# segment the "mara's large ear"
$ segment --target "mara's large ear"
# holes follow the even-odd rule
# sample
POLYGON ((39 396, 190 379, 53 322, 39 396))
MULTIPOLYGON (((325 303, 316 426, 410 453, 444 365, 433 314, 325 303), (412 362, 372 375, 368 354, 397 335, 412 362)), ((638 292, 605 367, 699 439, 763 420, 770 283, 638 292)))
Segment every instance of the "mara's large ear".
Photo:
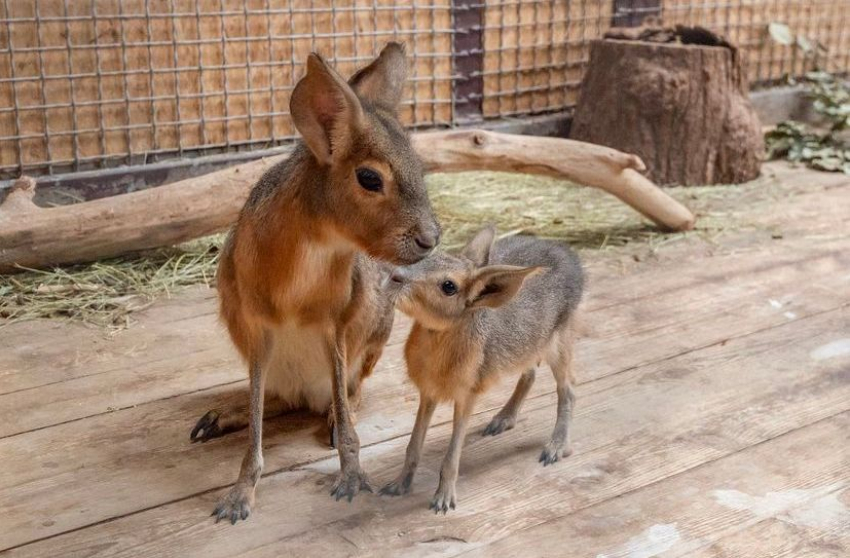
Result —
POLYGON ((519 291, 526 279, 543 271, 542 267, 523 267, 504 265, 486 267, 480 270, 473 281, 468 296, 468 307, 487 307, 496 308, 510 301, 519 291))
POLYGON ((400 43, 390 42, 384 48, 380 54, 372 63, 358 71, 350 78, 349 83, 359 97, 364 100, 390 110, 394 112, 402 97, 405 83, 407 79, 408 69, 404 46, 400 43))
POLYGON ((353 134, 362 126, 363 114, 362 106, 349 85, 317 53, 311 53, 307 60, 307 73, 298 83, 292 93, 290 101, 290 110, 294 124, 317 159, 323 164, 330 164, 333 158, 346 151, 351 147, 353 134))
POLYGON ((489 263, 490 255, 495 238, 496 230, 493 225, 488 225, 474 236, 462 250, 462 255, 472 261, 476 266, 481 267, 485 266, 489 263))

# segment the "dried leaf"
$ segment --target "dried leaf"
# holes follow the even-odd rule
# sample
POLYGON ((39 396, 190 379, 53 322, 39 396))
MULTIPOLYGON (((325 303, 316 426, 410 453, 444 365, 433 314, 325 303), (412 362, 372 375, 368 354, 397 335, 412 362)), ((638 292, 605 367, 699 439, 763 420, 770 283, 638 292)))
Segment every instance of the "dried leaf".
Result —
POLYGON ((796 41, 798 47, 805 53, 809 53, 813 51, 813 46, 811 42, 802 35, 798 35, 796 41))
POLYGON ((783 23, 773 22, 768 25, 768 31, 773 40, 780 44, 788 46, 793 45, 795 41, 793 33, 787 25, 783 23))

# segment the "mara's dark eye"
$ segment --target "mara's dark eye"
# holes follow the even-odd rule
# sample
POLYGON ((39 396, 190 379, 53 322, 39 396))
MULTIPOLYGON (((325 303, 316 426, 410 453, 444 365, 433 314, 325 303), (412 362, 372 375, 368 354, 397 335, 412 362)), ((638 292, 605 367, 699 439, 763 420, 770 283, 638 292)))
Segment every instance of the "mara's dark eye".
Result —
POLYGON ((374 192, 379 192, 383 190, 383 183, 381 175, 376 171, 366 167, 356 169, 356 175, 359 185, 365 189, 374 192))
POLYGON ((441 289, 445 295, 450 296, 454 296, 457 292, 457 287, 455 283, 449 280, 445 280, 441 285, 441 289))

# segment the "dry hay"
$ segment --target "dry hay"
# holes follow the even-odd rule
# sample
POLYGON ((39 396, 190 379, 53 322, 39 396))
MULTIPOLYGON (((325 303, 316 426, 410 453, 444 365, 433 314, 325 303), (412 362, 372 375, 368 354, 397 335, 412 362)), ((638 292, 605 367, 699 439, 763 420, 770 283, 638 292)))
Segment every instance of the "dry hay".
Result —
MULTIPOLYGON (((666 189, 670 194, 692 209, 698 216, 696 230, 688 233, 663 233, 617 199, 596 189, 579 187, 559 180, 528 175, 488 172, 429 175, 428 181, 431 198, 444 230, 443 248, 456 249, 486 223, 494 223, 502 234, 528 233, 566 241, 580 251, 610 251, 627 245, 653 248, 697 233, 711 239, 726 230, 739 230, 747 226, 742 207, 751 212, 755 201, 771 196, 770 180, 762 179, 744 185, 676 188, 666 189)), ((121 329, 130 325, 132 313, 148 306, 155 300, 190 285, 213 285, 215 268, 223 234, 175 247, 136 255, 47 271, 32 270, 12 276, 0 276, 0 328, 14 322, 39 318, 70 319, 98 326, 121 329)))
POLYGON ((46 271, 30 270, 16 275, 0 276, 0 328, 15 322, 39 318, 69 319, 112 329, 123 329, 130 325, 130 314, 147 307, 160 296, 167 296, 183 287, 199 284, 212 285, 221 237, 211 237, 182 246, 142 253, 137 255, 46 271))

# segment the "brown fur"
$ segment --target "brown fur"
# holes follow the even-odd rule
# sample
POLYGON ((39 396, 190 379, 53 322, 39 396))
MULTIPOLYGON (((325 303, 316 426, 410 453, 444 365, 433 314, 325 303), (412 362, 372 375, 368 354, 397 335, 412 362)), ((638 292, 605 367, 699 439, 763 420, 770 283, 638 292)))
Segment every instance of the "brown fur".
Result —
POLYGON ((304 405, 318 412, 332 412, 342 471, 331 493, 338 499, 349 498, 369 486, 359 464, 359 441, 353 426, 350 397, 359 402, 361 381, 372 373, 392 326, 392 305, 382 288, 382 278, 390 272, 381 260, 397 264, 410 264, 423 258, 439 241, 439 231, 425 190, 421 165, 394 113, 407 73, 402 46, 391 42, 374 62, 346 82, 316 54, 309 56, 306 76, 296 85, 291 101, 292 118, 305 140, 288 160, 270 169, 253 189, 223 249, 218 275, 221 314, 232 340, 250 368, 250 414, 213 410, 202 418, 192 432, 192 440, 209 438, 239 426, 239 416, 249 427, 249 447, 236 485, 213 512, 220 519, 245 519, 249 513, 262 466, 261 438, 265 399, 275 400, 275 410, 304 405), (380 177, 380 188, 369 190, 359 177, 364 168, 380 177))

